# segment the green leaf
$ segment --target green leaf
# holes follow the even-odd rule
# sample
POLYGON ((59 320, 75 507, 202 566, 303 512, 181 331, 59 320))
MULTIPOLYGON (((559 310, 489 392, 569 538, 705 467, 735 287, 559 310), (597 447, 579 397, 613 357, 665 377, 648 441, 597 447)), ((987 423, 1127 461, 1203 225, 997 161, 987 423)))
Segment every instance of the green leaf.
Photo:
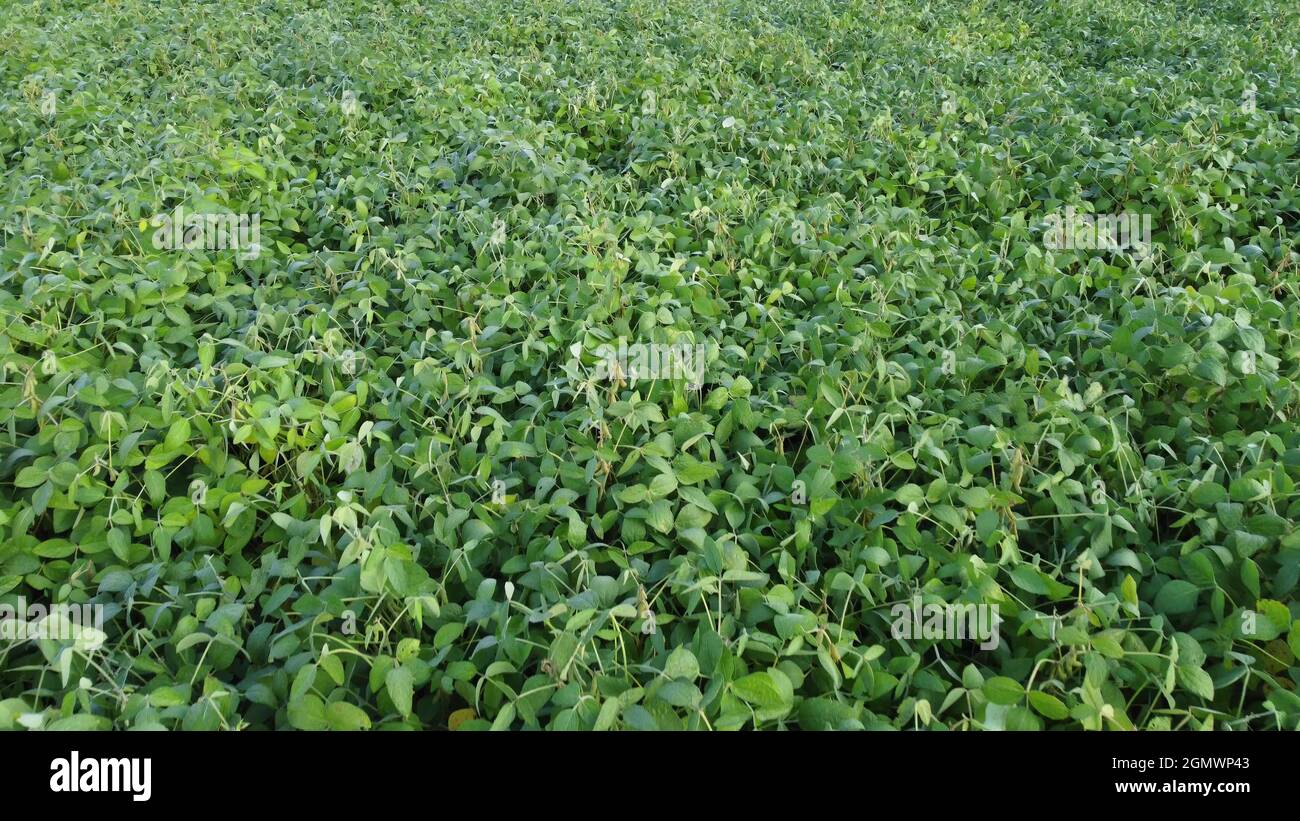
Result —
POLYGON ((409 718, 412 712, 413 692, 413 676, 405 666, 396 666, 388 672, 385 679, 385 687, 389 697, 400 714, 405 718, 409 718))
POLYGON ((1180 686, 1208 701, 1213 700, 1215 691, 1211 677, 1202 668, 1186 664, 1178 664, 1177 669, 1177 680, 1180 686))
POLYGON ((319 697, 313 694, 307 694, 289 703, 287 710, 289 722, 295 729, 312 731, 325 730, 330 726, 324 703, 319 697))
POLYGON ((1011 705, 1019 703, 1025 695, 1025 690, 1019 682, 1004 676, 996 676, 986 680, 983 685, 982 692, 991 703, 1001 705, 1011 705))
POLYGON ((453 622, 441 626, 437 631, 434 638, 434 648, 439 650, 449 645, 462 635, 466 626, 462 623, 457 622, 453 622))
POLYGON ((1178 615, 1187 613, 1194 609, 1199 595, 1199 589, 1191 583, 1180 579, 1175 579, 1166 583, 1157 594, 1154 604, 1156 610, 1167 615, 1178 615))
POLYGON ((671 679, 682 678, 693 680, 699 676, 700 672, 699 664, 694 655, 690 650, 684 647, 678 647, 671 652, 665 664, 664 675, 671 679))
POLYGON ((785 711, 792 707, 793 693, 790 689, 788 680, 777 679, 769 670, 750 674, 731 683, 731 687, 737 696, 754 707, 769 711, 785 711))
POLYGON ((1065 720, 1069 715, 1069 711, 1065 704, 1057 697, 1042 691, 1028 691, 1028 703, 1034 710, 1047 719, 1057 721, 1065 720))
POLYGON ((847 722, 857 721, 856 711, 850 706, 825 697, 816 697, 802 700, 799 706, 798 714, 799 726, 806 730, 829 730, 838 729, 847 722))
POLYGON ((364 710, 354 705, 344 702, 332 702, 326 709, 326 717, 330 730, 350 731, 367 729, 371 728, 371 720, 364 710))

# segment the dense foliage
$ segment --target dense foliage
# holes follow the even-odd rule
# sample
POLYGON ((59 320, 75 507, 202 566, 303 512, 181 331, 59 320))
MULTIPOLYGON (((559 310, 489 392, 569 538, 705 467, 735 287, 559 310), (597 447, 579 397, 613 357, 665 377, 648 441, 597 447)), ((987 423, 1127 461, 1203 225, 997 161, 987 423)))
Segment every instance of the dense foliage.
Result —
POLYGON ((354 0, 10 0, 0 19, 0 599, 105 604, 103 634, 0 644, 0 727, 247 728, 1295 728, 1300 721, 1296 584, 1300 573, 1300 273, 1300 7, 1290 0, 455 0, 389 3, 354 0), (1043 220, 1066 209, 1152 215, 1150 255, 1045 248, 1043 220), (151 219, 176 209, 261 215, 261 255, 155 247, 151 219), (890 612, 918 595, 926 603, 995 605, 1003 621, 995 649, 964 639, 896 638, 890 612), (600 378, 595 349, 616 342, 704 345, 704 380, 600 378))

